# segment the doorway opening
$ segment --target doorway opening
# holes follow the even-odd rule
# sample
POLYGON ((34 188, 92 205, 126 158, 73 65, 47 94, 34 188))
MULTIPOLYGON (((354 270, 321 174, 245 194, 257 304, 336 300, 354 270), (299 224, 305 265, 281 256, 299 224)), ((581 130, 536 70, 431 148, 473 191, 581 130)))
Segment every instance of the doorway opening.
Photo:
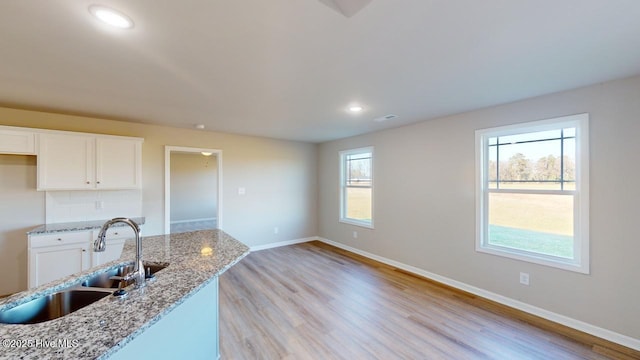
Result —
POLYGON ((169 146, 165 146, 165 201, 164 230, 165 234, 180 232, 222 228, 222 150, 214 149, 169 146))

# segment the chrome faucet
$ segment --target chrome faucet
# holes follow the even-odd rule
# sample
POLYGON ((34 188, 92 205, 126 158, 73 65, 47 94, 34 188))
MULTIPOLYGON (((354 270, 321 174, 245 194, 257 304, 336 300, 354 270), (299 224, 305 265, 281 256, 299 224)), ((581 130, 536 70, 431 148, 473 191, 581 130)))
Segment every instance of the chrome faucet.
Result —
POLYGON ((131 219, 119 217, 109 220, 104 224, 99 232, 98 236, 94 243, 94 251, 99 252, 105 251, 106 247, 106 242, 105 240, 107 231, 110 226, 116 223, 124 223, 130 226, 135 231, 136 249, 136 257, 134 265, 134 270, 123 277, 122 280, 127 281, 134 279, 135 283, 135 288, 139 288, 145 286, 145 272, 142 260, 142 248, 140 232, 140 228, 138 224, 131 219))

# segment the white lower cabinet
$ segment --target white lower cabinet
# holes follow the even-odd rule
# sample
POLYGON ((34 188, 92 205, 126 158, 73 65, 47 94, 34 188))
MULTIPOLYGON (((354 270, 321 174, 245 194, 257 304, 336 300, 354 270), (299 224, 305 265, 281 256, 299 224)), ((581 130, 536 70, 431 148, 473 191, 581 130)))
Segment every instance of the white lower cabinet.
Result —
POLYGON ((126 240, 135 237, 133 230, 128 227, 115 227, 107 230, 106 243, 106 248, 104 252, 93 252, 93 244, 100 230, 90 230, 75 232, 62 232, 50 234, 37 234, 29 235, 28 254, 29 252, 28 267, 29 289, 51 281, 59 279, 120 258, 126 240))
POLYGON ((90 247, 90 232, 78 232, 76 233, 61 233, 41 235, 30 235, 28 252, 29 256, 29 289, 79 272, 87 269, 91 266, 90 247))

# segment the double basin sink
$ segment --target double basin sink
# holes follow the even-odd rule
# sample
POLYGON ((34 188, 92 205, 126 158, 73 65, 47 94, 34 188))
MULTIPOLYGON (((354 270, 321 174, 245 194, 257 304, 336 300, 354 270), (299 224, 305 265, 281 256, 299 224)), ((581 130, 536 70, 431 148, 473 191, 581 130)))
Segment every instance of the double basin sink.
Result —
MULTIPOLYGON (((52 320, 66 315, 91 304, 113 293, 120 285, 118 277, 122 277, 133 270, 133 264, 126 264, 110 270, 96 274, 79 284, 51 294, 44 295, 7 310, 0 311, 0 323, 11 324, 33 324, 52 320)), ((153 264, 143 264, 147 275, 152 275, 165 268, 168 264, 161 265, 153 264)), ((121 285, 122 288, 131 285, 132 280, 121 285)))

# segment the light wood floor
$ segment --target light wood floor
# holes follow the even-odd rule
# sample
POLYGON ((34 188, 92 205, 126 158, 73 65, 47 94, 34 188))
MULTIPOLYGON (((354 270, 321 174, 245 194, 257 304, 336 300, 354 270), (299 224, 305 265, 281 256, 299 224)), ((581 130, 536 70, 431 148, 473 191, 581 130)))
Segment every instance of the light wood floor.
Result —
POLYGON ((220 277, 220 338, 222 359, 510 359, 634 359, 637 352, 619 353, 597 344, 584 344, 559 333, 535 327, 490 302, 403 272, 393 268, 318 242, 312 242, 251 253, 220 277))

